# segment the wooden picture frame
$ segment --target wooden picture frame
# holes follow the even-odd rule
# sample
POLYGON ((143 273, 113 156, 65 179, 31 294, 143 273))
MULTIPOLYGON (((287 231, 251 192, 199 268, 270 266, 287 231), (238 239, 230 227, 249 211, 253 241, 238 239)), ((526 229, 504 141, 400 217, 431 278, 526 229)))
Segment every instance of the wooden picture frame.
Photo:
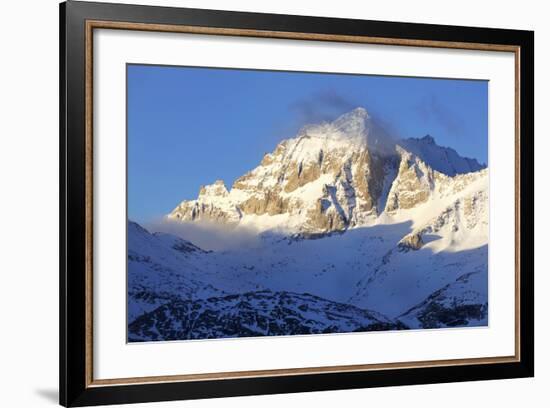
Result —
POLYGON ((534 32, 525 31, 280 15, 68 1, 60 5, 60 301, 60 403, 65 406, 78 406, 312 391, 526 377, 534 375, 534 114, 534 32), (515 54, 515 208, 516 278, 515 299, 516 319, 514 356, 376 364, 297 368, 173 376, 135 377, 116 379, 94 379, 93 372, 93 230, 93 65, 93 32, 102 28, 125 30, 287 39, 422 47, 511 52, 515 54))

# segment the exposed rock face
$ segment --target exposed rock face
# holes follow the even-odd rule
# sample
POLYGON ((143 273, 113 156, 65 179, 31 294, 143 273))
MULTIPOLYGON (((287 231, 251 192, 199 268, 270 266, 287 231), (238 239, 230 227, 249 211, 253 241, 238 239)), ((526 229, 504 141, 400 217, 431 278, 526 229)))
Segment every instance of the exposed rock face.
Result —
POLYGON ((411 233, 413 234, 409 234, 402 238, 398 244, 398 248, 403 251, 413 250, 417 250, 421 248, 423 244, 422 236, 418 233, 411 233))
POLYGON ((409 209, 427 201, 430 196, 434 186, 434 178, 437 177, 433 170, 417 157, 399 147, 397 149, 401 156, 398 173, 396 178, 392 184, 388 197, 385 210, 388 211, 394 211, 398 209, 409 209))
POLYGON ((227 223, 241 223, 254 217, 254 223, 265 229, 281 229, 306 235, 340 231, 359 226, 372 224, 382 212, 393 213, 401 209, 411 209, 428 201, 436 191, 460 170, 476 168, 475 161, 461 158, 454 150, 437 146, 432 138, 395 140, 371 118, 365 109, 357 108, 332 122, 305 126, 295 138, 282 141, 273 152, 265 155, 259 166, 236 180, 229 192, 221 179, 211 185, 202 187, 196 200, 184 201, 167 216, 182 221, 196 221, 205 220, 227 223), (447 170, 453 174, 445 174, 434 169, 425 162, 433 151, 440 169, 447 170), (453 160, 446 167, 442 155, 450 156, 453 160), (408 150, 406 146, 412 146, 411 150, 423 153, 418 155, 408 150))
POLYGON ((271 215, 275 215, 285 213, 289 207, 289 200, 282 197, 277 190, 268 190, 257 195, 252 196, 240 204, 239 205, 240 210, 245 214, 249 215, 253 214, 256 215, 262 215, 266 214, 271 215))
POLYGON ((315 207, 309 209, 307 216, 306 230, 314 233, 319 231, 323 232, 344 230, 348 224, 348 221, 343 211, 338 211, 338 209, 331 205, 331 201, 327 198, 322 198, 317 200, 317 203, 315 207))

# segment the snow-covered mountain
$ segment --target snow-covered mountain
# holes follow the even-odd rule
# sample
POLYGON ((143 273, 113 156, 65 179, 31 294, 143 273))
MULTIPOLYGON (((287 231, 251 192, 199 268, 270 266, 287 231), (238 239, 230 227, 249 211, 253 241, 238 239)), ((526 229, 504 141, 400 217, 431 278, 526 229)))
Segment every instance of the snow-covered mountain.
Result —
POLYGON ((208 220, 213 222, 234 223, 251 226, 260 230, 277 230, 283 233, 320 234, 373 224, 381 214, 415 207, 428 201, 435 195, 443 184, 450 184, 450 177, 484 168, 476 160, 460 157, 454 150, 437 146, 432 138, 396 140, 374 121, 364 108, 357 108, 332 122, 305 126, 295 138, 282 141, 273 152, 265 155, 259 166, 237 179, 229 191, 221 179, 201 188, 197 199, 180 203, 167 217, 182 221, 208 220))
POLYGON ((473 159, 462 158, 454 150, 436 145, 431 137, 403 140, 395 139, 376 123, 364 109, 358 108, 332 122, 304 127, 295 138, 284 140, 251 171, 237 179, 229 191, 221 180, 201 188, 198 199, 182 202, 166 217, 170 222, 183 227, 205 223, 223 226, 236 234, 242 227, 260 237, 258 245, 213 251, 203 250, 196 243, 165 233, 151 233, 134 223, 129 223, 128 244, 129 338, 134 341, 376 330, 486 325, 488 320, 487 274, 488 230, 488 170, 473 159))

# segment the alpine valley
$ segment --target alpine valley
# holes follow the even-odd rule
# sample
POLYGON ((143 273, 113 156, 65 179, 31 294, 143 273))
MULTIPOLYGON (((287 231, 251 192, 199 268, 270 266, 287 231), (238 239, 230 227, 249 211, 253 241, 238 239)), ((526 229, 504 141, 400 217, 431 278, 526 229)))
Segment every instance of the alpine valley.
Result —
POLYGON ((439 146, 432 137, 397 139, 383 128, 362 108, 357 108, 332 122, 306 126, 293 138, 280 142, 272 152, 265 155, 258 166, 236 180, 229 189, 221 179, 202 187, 195 200, 181 202, 165 218, 165 223, 184 231, 186 227, 219 227, 237 236, 243 231, 255 238, 229 248, 213 249, 187 238, 182 234, 149 231, 134 222, 128 223, 128 336, 130 342, 217 338, 478 326, 486 326, 488 321, 488 171, 485 165, 461 156, 451 148, 439 146))

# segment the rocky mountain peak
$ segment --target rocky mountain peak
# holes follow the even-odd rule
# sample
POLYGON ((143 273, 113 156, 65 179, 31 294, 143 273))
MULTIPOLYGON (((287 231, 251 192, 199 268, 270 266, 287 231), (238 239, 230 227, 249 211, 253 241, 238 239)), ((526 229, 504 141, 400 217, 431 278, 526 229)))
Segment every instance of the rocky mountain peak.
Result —
POLYGON ((338 129, 345 133, 360 133, 364 132, 367 127, 368 129, 369 122, 371 121, 371 117, 368 113, 366 109, 362 107, 358 107, 353 110, 342 115, 332 122, 333 126, 338 129))
POLYGON ((420 140, 427 144, 431 145, 435 145, 436 144, 434 138, 428 134, 421 138, 420 140))
POLYGON ((317 152, 322 148, 325 152, 331 150, 349 150, 368 149, 373 153, 381 155, 390 156, 395 154, 395 138, 390 135, 363 107, 358 107, 351 111, 343 114, 333 121, 307 125, 302 128, 295 139, 289 139, 300 141, 302 151, 317 152))
POLYGON ((265 155, 258 166, 237 179, 229 192, 221 179, 202 188, 196 200, 184 201, 167 216, 182 221, 208 220, 227 223, 246 223, 262 230, 281 229, 290 234, 322 234, 372 224, 383 213, 394 214, 400 210, 408 210, 425 203, 437 194, 439 185, 456 175, 480 170, 484 167, 472 159, 461 158, 453 149, 437 146, 433 137, 428 135, 419 139, 396 140, 372 118, 364 108, 356 108, 333 121, 304 127, 296 137, 282 141, 272 152, 265 155))
POLYGON ((453 176, 466 173, 475 172, 483 169, 487 166, 479 163, 476 159, 460 156, 454 149, 438 145, 432 136, 428 135, 421 138, 411 138, 400 140, 398 143, 402 148, 413 154, 429 165, 431 168, 449 176, 453 176))

